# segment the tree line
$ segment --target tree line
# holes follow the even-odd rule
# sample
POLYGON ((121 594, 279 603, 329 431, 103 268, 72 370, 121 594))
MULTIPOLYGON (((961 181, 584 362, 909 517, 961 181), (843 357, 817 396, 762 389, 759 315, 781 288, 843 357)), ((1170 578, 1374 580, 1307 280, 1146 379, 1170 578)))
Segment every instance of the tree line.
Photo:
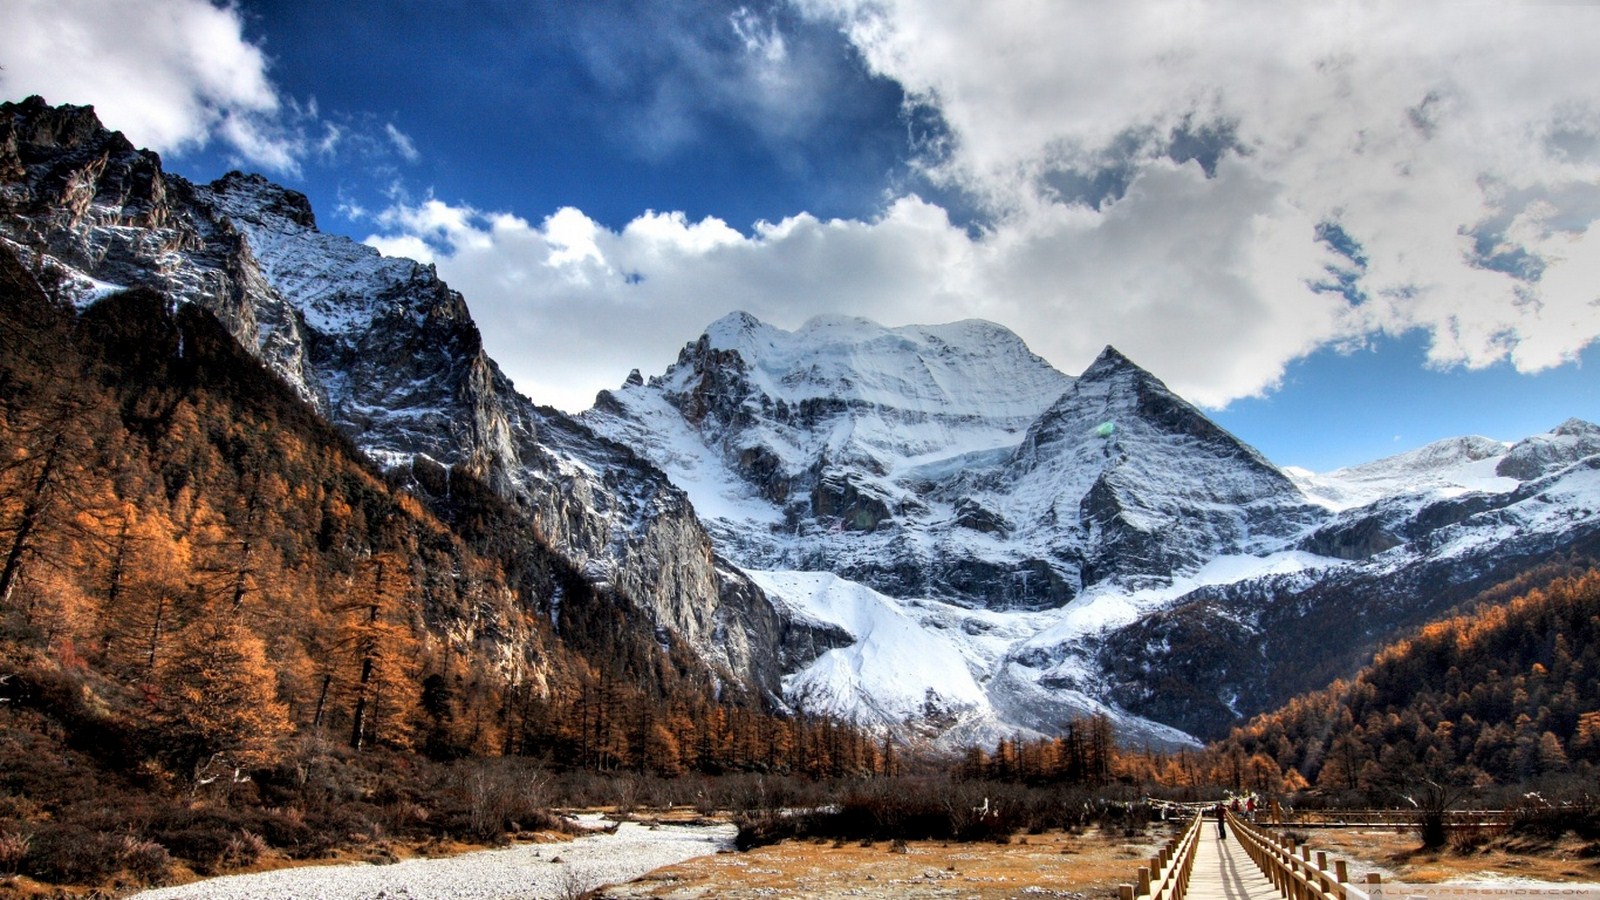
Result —
POLYGON ((1390 799, 1424 782, 1480 786, 1587 780, 1590 785, 1600 763, 1600 570, 1582 568, 1538 585, 1494 590, 1457 614, 1435 622, 1378 652, 1372 663, 1350 679, 1300 697, 1238 729, 1216 748, 1222 755, 1265 760, 1290 777, 1334 795, 1364 795, 1374 800, 1390 799))

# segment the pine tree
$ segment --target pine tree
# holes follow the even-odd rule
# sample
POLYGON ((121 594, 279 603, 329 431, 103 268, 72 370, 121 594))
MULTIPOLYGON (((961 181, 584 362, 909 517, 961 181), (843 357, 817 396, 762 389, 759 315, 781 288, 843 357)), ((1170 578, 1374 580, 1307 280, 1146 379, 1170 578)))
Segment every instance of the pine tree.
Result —
POLYGON ((398 747, 410 747, 421 696, 419 650, 410 615, 414 584, 404 559, 395 554, 378 554, 369 559, 355 575, 343 606, 344 622, 338 641, 346 659, 343 688, 350 705, 350 746, 358 750, 374 739, 398 747))
POLYGON ((178 770, 198 778, 204 770, 220 766, 249 768, 271 764, 281 753, 283 741, 291 731, 286 706, 276 696, 276 681, 261 640, 245 626, 224 618, 207 616, 179 633, 173 655, 157 669, 158 696, 153 718, 159 729, 155 738, 178 770))

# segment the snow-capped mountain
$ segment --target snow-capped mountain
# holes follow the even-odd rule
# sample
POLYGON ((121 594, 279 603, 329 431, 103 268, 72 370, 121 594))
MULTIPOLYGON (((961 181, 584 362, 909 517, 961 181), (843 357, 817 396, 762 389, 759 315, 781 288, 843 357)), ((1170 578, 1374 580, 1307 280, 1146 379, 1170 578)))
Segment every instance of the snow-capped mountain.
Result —
POLYGON ((921 596, 971 607, 1050 608, 1068 602, 1085 587, 1108 580, 1130 583, 1197 567, 1217 554, 1262 551, 1284 544, 1318 513, 1282 473, 1111 348, 1077 380, 1054 371, 1001 326, 977 322, 890 329, 859 319, 817 319, 790 333, 738 313, 715 322, 663 375, 606 393, 581 419, 598 432, 637 449, 686 489, 725 554, 744 567, 763 569, 825 569, 897 597, 921 596))
MULTIPOLYGON (((1077 379, 1052 370, 1009 331, 988 322, 889 328, 859 319, 817 319, 790 333, 738 312, 714 323, 662 375, 606 392, 581 419, 597 431, 636 448, 686 489, 722 553, 748 569, 790 619, 827 622, 851 637, 784 679, 785 693, 795 704, 883 725, 911 721, 933 726, 949 740, 984 738, 1020 726, 1049 733, 1076 715, 1117 711, 1055 674, 1015 662, 1039 657, 1031 642, 1057 633, 1079 637, 1135 620, 1217 574, 1305 567, 1319 562, 1290 544, 1328 513, 1306 500, 1286 476, 1110 347, 1077 379), (906 658, 938 662, 941 678, 907 678, 906 658)), ((1125 733, 1164 744, 1184 739, 1178 732, 1121 715, 1125 733)))
POLYGON ((647 380, 635 373, 577 420, 521 398, 484 351, 467 302, 426 267, 320 231, 303 195, 237 172, 203 186, 164 172, 158 157, 103 129, 87 107, 50 107, 35 98, 0 105, 0 239, 64 299, 86 306, 120 287, 142 285, 214 311, 236 338, 395 477, 426 493, 445 467, 477 475, 523 512, 529 531, 633 603, 655 639, 688 647, 713 666, 797 707, 920 732, 952 745, 1025 729, 1049 734, 1083 713, 1110 713, 1125 739, 1170 745, 1213 733, 1291 693, 1349 672, 1375 644, 1495 583, 1550 560, 1600 552, 1600 428, 1578 419, 1514 444, 1465 437, 1335 473, 1283 472, 1111 347, 1076 378, 1054 370, 1006 328, 980 321, 888 328, 861 319, 823 318, 788 332, 737 312, 714 323, 664 372, 647 380))
POLYGON ((985 323, 888 328, 858 319, 817 319, 790 333, 738 312, 714 323, 659 377, 634 376, 581 417, 586 424, 647 456, 686 490, 722 553, 747 568, 790 620, 826 623, 849 637, 784 678, 785 694, 795 705, 875 723, 917 722, 954 743, 1023 727, 1049 734, 1071 716, 1108 711, 1130 738, 1168 744, 1185 738, 1161 722, 1200 732, 1262 706, 1270 663, 1229 661, 1229 654, 1183 653, 1154 630, 1175 619, 1257 649, 1265 639, 1253 623, 1269 614, 1291 634, 1300 620, 1338 614, 1335 585, 1388 598, 1390 610, 1368 616, 1383 624, 1334 647, 1364 647, 1440 603, 1376 590, 1384 584, 1439 585, 1448 598, 1595 529, 1600 513, 1580 462, 1600 450, 1595 426, 1575 420, 1517 445, 1466 437, 1328 475, 1281 471, 1111 347, 1077 378, 1054 372, 1005 329, 985 323), (1189 684, 1210 684, 1208 696, 1194 699, 1189 684), (1201 671, 1169 678, 1185 664, 1201 671))

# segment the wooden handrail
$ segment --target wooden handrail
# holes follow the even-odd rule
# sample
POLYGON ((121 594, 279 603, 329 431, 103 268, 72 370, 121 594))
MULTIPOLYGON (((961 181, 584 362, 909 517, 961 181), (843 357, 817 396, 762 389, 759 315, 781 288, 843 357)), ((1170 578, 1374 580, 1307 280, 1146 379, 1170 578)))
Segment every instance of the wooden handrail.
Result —
POLYGON ((1183 900, 1191 877, 1203 816, 1198 813, 1182 834, 1169 839, 1159 854, 1148 861, 1149 865, 1138 867, 1138 884, 1122 884, 1119 890, 1120 900, 1133 900, 1145 896, 1153 900, 1183 900))
MULTIPOLYGON (((1326 852, 1317 852, 1314 862, 1310 848, 1289 838, 1275 838, 1255 826, 1228 813, 1227 818, 1248 855, 1288 900, 1370 900, 1370 894, 1348 883, 1348 867, 1345 860, 1335 859, 1331 870, 1326 852)), ((1379 877, 1374 874, 1368 876, 1369 883, 1375 883, 1379 877)))

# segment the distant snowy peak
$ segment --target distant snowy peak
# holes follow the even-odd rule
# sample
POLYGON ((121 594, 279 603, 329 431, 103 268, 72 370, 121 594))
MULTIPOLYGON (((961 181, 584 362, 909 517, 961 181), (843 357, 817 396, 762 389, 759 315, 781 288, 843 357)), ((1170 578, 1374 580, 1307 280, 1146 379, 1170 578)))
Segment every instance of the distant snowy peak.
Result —
POLYGON ((1269 552, 1283 547, 1317 516, 1292 482, 1268 461, 1165 387, 1164 383, 1109 346, 1078 380, 1030 429, 1008 468, 1014 483, 1003 506, 1013 520, 1032 523, 1036 530, 1070 526, 1083 536, 1081 579, 1086 586, 1107 578, 1160 579, 1195 568, 1220 554, 1269 552))
POLYGON ((1531 436, 1513 444, 1479 436, 1448 438, 1405 453, 1326 473, 1316 473, 1301 469, 1289 469, 1290 475, 1311 500, 1336 511, 1365 506, 1384 499, 1411 496, 1449 498, 1472 492, 1500 494, 1516 490, 1522 483, 1548 476, 1600 452, 1600 426, 1573 417, 1548 433, 1531 436))
POLYGON ((888 327, 857 317, 820 316, 791 331, 771 326, 746 313, 736 312, 714 322, 700 339, 685 348, 678 361, 659 381, 669 394, 689 394, 707 379, 707 366, 739 367, 747 390, 772 402, 795 404, 813 401, 868 404, 930 415, 1032 419, 1073 382, 1030 351, 1020 337, 998 324, 975 320, 928 326, 888 327))
POLYGON ((1527 438, 1513 445, 1496 467, 1496 474, 1523 481, 1536 479, 1559 470, 1580 460, 1600 453, 1600 426, 1573 417, 1548 433, 1527 438))
POLYGON ((1444 439, 1404 453, 1327 473, 1316 473, 1296 468, 1288 471, 1310 500, 1336 511, 1367 505, 1385 498, 1421 493, 1453 495, 1471 491, 1503 492, 1516 487, 1517 481, 1496 475, 1496 466, 1510 448, 1511 444, 1480 436, 1467 436, 1444 439))
POLYGON ((1030 429, 1016 454, 1018 468, 1024 471, 1064 460, 1081 473, 1157 461, 1181 478, 1185 458, 1209 471, 1224 468, 1248 471, 1257 485, 1232 500, 1247 503, 1264 490, 1273 492, 1294 491, 1288 479, 1262 455, 1207 418, 1200 410, 1173 393, 1157 378, 1109 345, 1082 375, 1030 429))

